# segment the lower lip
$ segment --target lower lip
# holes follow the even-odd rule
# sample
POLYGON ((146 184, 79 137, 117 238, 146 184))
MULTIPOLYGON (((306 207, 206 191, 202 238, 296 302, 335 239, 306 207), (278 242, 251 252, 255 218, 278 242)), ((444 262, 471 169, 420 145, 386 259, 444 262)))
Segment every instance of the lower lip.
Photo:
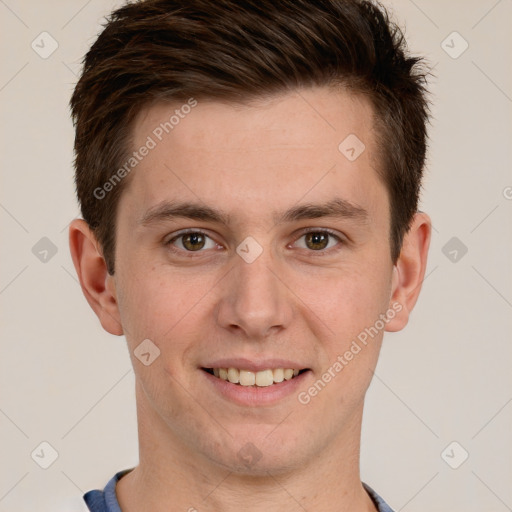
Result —
POLYGON ((310 369, 289 380, 263 387, 253 386, 243 386, 238 384, 234 384, 214 376, 204 370, 200 370, 217 392, 227 399, 240 405, 247 406, 253 406, 272 405, 293 394, 296 394, 298 389, 310 373, 310 369))

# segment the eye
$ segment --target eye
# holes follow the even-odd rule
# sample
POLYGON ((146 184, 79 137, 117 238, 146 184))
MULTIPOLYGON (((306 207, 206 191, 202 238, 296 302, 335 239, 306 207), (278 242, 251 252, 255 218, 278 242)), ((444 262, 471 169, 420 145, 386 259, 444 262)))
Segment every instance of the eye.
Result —
POLYGON ((297 247, 314 251, 324 251, 334 247, 342 242, 341 238, 328 230, 312 230, 302 235, 294 244, 297 247))
POLYGON ((217 244, 207 235, 200 231, 189 231, 175 236, 166 243, 166 245, 188 252, 198 252, 204 249, 211 249, 215 248, 217 244))

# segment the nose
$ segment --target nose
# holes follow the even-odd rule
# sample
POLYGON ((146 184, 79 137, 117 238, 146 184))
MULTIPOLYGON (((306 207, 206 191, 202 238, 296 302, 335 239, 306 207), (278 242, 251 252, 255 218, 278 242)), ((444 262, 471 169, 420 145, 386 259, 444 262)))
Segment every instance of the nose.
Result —
POLYGON ((217 320, 220 326, 238 335, 243 334, 248 340, 259 341, 263 340, 272 334, 276 334, 289 326, 293 315, 292 295, 284 283, 283 276, 279 276, 279 270, 265 250, 255 261, 248 263, 236 254, 235 259, 235 267, 230 271, 221 284, 222 291, 217 310, 217 320))

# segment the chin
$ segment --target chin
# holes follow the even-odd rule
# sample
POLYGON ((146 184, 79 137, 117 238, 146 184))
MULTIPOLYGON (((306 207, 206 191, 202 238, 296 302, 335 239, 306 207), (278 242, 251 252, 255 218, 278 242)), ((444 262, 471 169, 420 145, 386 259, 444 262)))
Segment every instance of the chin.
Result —
POLYGON ((228 460, 217 461, 223 467, 235 475, 242 477, 268 477, 269 474, 274 475, 285 474, 291 471, 299 465, 297 461, 292 460, 288 457, 278 455, 260 454, 254 458, 248 457, 246 453, 243 457, 236 453, 228 460))
POLYGON ((212 461, 233 473, 242 476, 268 476, 269 472, 274 475, 288 472, 294 468, 304 465, 306 456, 303 443, 296 437, 283 430, 280 436, 276 435, 271 428, 266 428, 262 434, 260 425, 247 429, 253 432, 259 430, 259 435, 248 435, 248 433, 235 435, 220 446, 216 447, 208 456, 212 461))

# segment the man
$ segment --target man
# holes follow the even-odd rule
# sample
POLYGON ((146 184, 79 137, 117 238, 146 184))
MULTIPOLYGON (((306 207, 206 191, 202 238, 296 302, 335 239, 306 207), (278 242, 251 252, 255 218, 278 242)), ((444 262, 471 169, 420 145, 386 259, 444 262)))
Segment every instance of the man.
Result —
POLYGON ((424 78, 417 59, 407 57, 401 34, 378 5, 356 0, 280 0, 266 1, 148 0, 116 10, 85 59, 83 72, 70 103, 76 128, 76 184, 84 220, 75 220, 70 227, 70 249, 85 297, 108 333, 126 337, 135 374, 140 456, 138 467, 118 472, 102 491, 87 492, 84 499, 91 511, 338 511, 390 511, 389 507, 359 476, 359 452, 364 397, 378 359, 383 332, 402 330, 417 299, 425 271, 431 226, 429 218, 416 209, 426 149, 427 104, 424 78))

